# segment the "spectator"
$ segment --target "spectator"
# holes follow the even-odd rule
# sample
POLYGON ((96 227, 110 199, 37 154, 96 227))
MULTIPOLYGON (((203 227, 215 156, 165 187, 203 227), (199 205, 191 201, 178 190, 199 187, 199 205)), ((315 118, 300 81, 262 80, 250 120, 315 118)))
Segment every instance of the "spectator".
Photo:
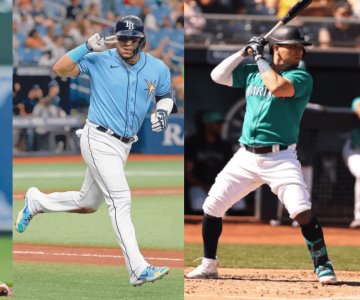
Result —
POLYGON ((51 47, 51 42, 49 38, 47 37, 41 37, 40 35, 36 29, 32 29, 29 33, 29 34, 25 41, 25 47, 34 49, 38 49, 44 51, 49 51, 51 47))
POLYGON ((353 15, 355 18, 360 19, 360 1, 358 0, 348 0, 348 2, 352 9, 353 15))
POLYGON ((31 13, 36 24, 44 26, 48 28, 50 27, 54 27, 55 24, 53 20, 50 19, 44 9, 44 5, 42 0, 36 0, 34 1, 33 2, 33 8, 31 13))
POLYGON ((84 14, 84 18, 85 18, 90 15, 90 16, 101 17, 101 10, 99 4, 93 2, 89 4, 89 5, 85 7, 84 14))
POLYGON ((352 12, 351 7, 348 3, 340 2, 337 7, 334 13, 335 22, 331 22, 328 26, 321 28, 319 32, 319 39, 320 47, 324 48, 333 47, 360 47, 360 25, 355 23, 353 24, 350 23, 352 19, 352 12))
POLYGON ((240 14, 244 12, 244 5, 243 0, 229 0, 225 1, 211 0, 196 0, 199 5, 203 13, 207 13, 228 14, 240 14))
POLYGON ((192 0, 185 0, 184 3, 184 13, 186 17, 185 22, 186 22, 185 31, 185 35, 188 36, 192 35, 199 34, 201 33, 206 24, 206 20, 201 16, 202 12, 201 8, 197 3, 196 1, 192 0))
POLYGON ((16 23, 18 28, 21 28, 21 33, 24 35, 22 36, 27 36, 32 29, 34 28, 35 24, 35 23, 31 14, 26 11, 20 11, 20 13, 18 14, 14 13, 14 20, 16 23))
MULTIPOLYGON (((17 108, 20 116, 31 116, 35 107, 41 98, 43 98, 43 92, 39 85, 35 84, 30 90, 27 97, 22 102, 17 105, 17 108)), ((34 129, 32 128, 27 128, 23 130, 23 131, 20 135, 25 138, 25 143, 26 151, 33 151, 34 149, 34 129)), ((17 145, 16 145, 19 149, 21 142, 22 144, 22 138, 20 138, 17 145)))
MULTIPOLYGON (((354 219, 349 226, 351 228, 360 228, 360 130, 355 128, 352 132, 351 137, 345 144, 343 150, 343 154, 345 162, 353 176, 355 176, 354 201, 354 219)), ((352 109, 360 120, 360 97, 356 97, 352 103, 352 109)))
MULTIPOLYGON (((38 104, 35 105, 32 115, 35 117, 47 118, 60 117, 66 117, 66 113, 58 106, 54 104, 60 101, 59 94, 59 90, 60 92, 59 86, 56 81, 51 81, 49 84, 49 92, 47 96, 39 100, 38 104)), ((50 130, 49 130, 48 126, 39 126, 35 128, 35 150, 50 150, 49 145, 50 130)))
POLYGON ((212 184, 214 183, 216 175, 220 172, 232 155, 231 146, 228 142, 221 139, 221 131, 224 118, 219 112, 208 111, 203 114, 201 121, 198 125, 197 132, 186 140, 185 155, 185 177, 188 184, 188 192, 190 204, 190 208, 194 211, 198 212, 202 211, 202 205, 212 184))
POLYGON ((147 30, 153 30, 155 31, 159 29, 156 18, 152 12, 150 7, 148 6, 144 6, 141 13, 140 17, 143 21, 144 19, 144 25, 147 30))
POLYGON ((64 46, 64 37, 60 35, 54 38, 53 43, 51 50, 43 54, 39 60, 39 65, 46 66, 51 66, 60 58, 64 55, 67 51, 64 46))
POLYGON ((70 0, 71 4, 66 8, 66 18, 74 20, 82 14, 82 8, 81 1, 79 0, 70 0))
POLYGON ((123 2, 125 5, 136 6, 144 6, 144 0, 123 0, 123 2))

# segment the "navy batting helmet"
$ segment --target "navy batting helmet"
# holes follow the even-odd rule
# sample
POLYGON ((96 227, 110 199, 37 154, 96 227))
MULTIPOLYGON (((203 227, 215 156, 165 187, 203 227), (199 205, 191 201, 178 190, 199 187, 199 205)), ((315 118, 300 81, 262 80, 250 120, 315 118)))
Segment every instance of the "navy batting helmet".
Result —
POLYGON ((140 38, 140 42, 138 47, 134 50, 134 55, 138 54, 144 48, 146 40, 146 36, 144 32, 144 25, 142 20, 138 17, 133 15, 128 15, 130 16, 125 16, 120 18, 120 20, 116 23, 115 30, 115 34, 116 36, 120 41, 123 37, 124 39, 129 38, 140 38))
POLYGON ((272 45, 282 45, 297 44, 301 44, 304 46, 308 46, 313 45, 309 42, 305 41, 305 40, 298 28, 293 26, 282 26, 275 30, 271 35, 268 40, 269 44, 269 50, 270 54, 274 54, 273 53, 272 45))

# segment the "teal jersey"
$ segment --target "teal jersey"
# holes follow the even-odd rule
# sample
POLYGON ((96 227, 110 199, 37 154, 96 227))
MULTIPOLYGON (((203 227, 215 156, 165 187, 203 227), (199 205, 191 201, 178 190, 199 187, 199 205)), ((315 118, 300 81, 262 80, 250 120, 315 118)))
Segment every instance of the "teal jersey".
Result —
POLYGON ((246 89, 246 112, 241 136, 239 140, 242 144, 252 146, 285 145, 289 145, 297 143, 301 119, 306 105, 310 98, 313 86, 313 80, 310 74, 304 68, 297 68, 281 72, 280 75, 291 81, 295 90, 295 96, 290 98, 279 98, 275 96, 265 87, 258 69, 257 65, 253 64, 243 65, 239 65, 233 72, 233 87, 240 87, 246 89))
MULTIPOLYGON (((352 130, 351 138, 352 142, 352 145, 356 147, 360 148, 360 130, 358 129, 354 129, 355 130, 352 130)), ((353 100, 352 105, 352 111, 355 111, 356 106, 357 106, 360 101, 360 97, 357 97, 353 100)))

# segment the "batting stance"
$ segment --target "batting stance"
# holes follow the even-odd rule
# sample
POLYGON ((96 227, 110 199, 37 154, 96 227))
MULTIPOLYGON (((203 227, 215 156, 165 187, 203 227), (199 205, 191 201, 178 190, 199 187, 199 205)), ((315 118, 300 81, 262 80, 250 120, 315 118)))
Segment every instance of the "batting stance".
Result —
POLYGON ((304 47, 311 44, 305 41, 296 27, 284 26, 274 31, 269 41, 270 53, 274 56, 271 65, 263 57, 265 41, 262 37, 253 37, 245 48, 225 59, 212 71, 211 76, 214 81, 227 86, 246 88, 246 113, 242 130, 242 134, 239 140, 242 146, 218 175, 214 184, 211 188, 204 203, 203 233, 204 253, 202 264, 188 274, 186 278, 218 278, 216 249, 222 230, 222 218, 227 210, 237 201, 263 184, 268 184, 272 190, 284 204, 291 217, 299 223, 314 265, 314 271, 317 275, 321 283, 328 284, 336 283, 336 278, 333 267, 328 257, 321 225, 311 211, 311 204, 308 191, 302 175, 300 164, 297 158, 296 149, 301 117, 312 92, 313 82, 311 75, 305 70, 298 66, 305 52, 304 47), (253 54, 256 64, 241 64, 242 60, 249 52, 253 54))
POLYGON ((125 258, 126 266, 130 276, 130 283, 135 286, 161 278, 169 272, 169 267, 152 267, 140 253, 130 215, 131 199, 129 187, 125 176, 124 169, 132 144, 137 141, 137 134, 148 110, 152 99, 156 99, 156 111, 151 117, 152 130, 161 131, 167 128, 169 114, 178 111, 173 99, 169 69, 163 62, 142 51, 145 44, 144 24, 137 16, 124 16, 116 24, 115 35, 117 40, 116 48, 108 50, 105 42, 113 42, 112 37, 107 39, 95 33, 85 43, 70 51, 59 60, 53 68, 56 74, 63 77, 70 77, 86 74, 90 76, 91 95, 88 116, 80 141, 81 152, 87 166, 84 182, 79 192, 72 191, 59 193, 44 194, 34 187, 27 190, 25 197, 25 207, 19 212, 16 222, 17 231, 24 232, 32 218, 39 213, 56 212, 67 212, 88 213, 95 212, 105 199, 114 232, 125 258))

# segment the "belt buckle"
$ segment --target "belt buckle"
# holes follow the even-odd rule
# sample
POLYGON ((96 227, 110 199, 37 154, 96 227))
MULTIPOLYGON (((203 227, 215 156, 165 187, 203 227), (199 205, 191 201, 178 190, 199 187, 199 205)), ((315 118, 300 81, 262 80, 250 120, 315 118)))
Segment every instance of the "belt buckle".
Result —
POLYGON ((114 135, 114 132, 110 129, 108 129, 107 128, 106 133, 112 136, 114 135))

